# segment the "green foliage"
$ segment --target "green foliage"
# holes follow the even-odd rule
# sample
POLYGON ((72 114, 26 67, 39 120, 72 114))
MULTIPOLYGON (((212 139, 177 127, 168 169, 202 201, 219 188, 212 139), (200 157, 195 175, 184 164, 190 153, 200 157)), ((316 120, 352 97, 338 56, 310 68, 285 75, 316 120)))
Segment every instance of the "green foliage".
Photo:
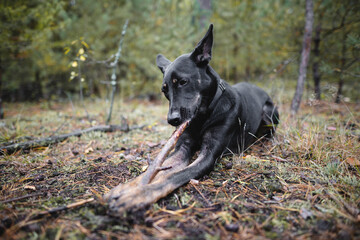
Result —
MULTIPOLYGON (((65 96, 65 92, 79 92, 78 81, 69 81, 77 76, 79 69, 72 68, 73 60, 81 61, 81 72, 84 82, 82 86, 86 96, 107 94, 107 85, 102 83, 110 80, 111 72, 104 64, 97 62, 106 60, 116 53, 124 21, 129 18, 129 25, 124 41, 122 56, 118 64, 117 74, 121 82, 119 86, 123 96, 131 96, 141 94, 159 94, 161 75, 155 64, 155 56, 160 52, 172 60, 183 53, 190 52, 203 35, 209 23, 215 23, 215 41, 212 65, 222 77, 232 82, 259 79, 271 79, 276 75, 283 75, 295 81, 298 69, 297 60, 289 64, 283 64, 290 59, 297 59, 301 45, 304 17, 304 8, 303 3, 279 0, 267 1, 234 0, 220 1, 210 1, 212 8, 206 9, 197 1, 186 0, 162 1, 131 1, 57 0, 11 1, 0 2, 0 42, 0 55, 2 98, 6 100, 33 100, 41 98, 52 99, 53 96, 65 96), (84 50, 84 54, 79 54, 80 49, 84 50)), ((339 73, 335 70, 340 68, 343 30, 346 34, 346 62, 354 61, 359 54, 359 36, 358 1, 324 1, 315 1, 316 24, 321 21, 323 30, 320 61, 330 68, 323 72, 324 81, 332 83, 337 81, 339 73), (341 20, 346 16, 343 26, 341 20)), ((354 76, 359 74, 359 62, 355 61, 346 71, 345 77, 346 83, 355 83, 354 76)))

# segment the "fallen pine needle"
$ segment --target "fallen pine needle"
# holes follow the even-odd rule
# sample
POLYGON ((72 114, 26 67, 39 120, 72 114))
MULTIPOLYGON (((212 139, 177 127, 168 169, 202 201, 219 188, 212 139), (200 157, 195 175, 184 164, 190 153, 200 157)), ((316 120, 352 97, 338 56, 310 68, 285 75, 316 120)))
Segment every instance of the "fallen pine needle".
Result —
POLYGON ((165 212, 170 214, 175 215, 181 216, 181 214, 191 209, 195 206, 196 202, 195 201, 192 205, 187 208, 183 209, 176 210, 176 211, 164 209, 160 209, 160 211, 165 212))
POLYGON ((93 202, 96 199, 92 198, 88 198, 90 199, 81 200, 77 202, 69 204, 69 205, 53 208, 46 211, 43 211, 37 214, 40 215, 52 214, 56 212, 57 212, 74 208, 79 207, 87 203, 93 202))

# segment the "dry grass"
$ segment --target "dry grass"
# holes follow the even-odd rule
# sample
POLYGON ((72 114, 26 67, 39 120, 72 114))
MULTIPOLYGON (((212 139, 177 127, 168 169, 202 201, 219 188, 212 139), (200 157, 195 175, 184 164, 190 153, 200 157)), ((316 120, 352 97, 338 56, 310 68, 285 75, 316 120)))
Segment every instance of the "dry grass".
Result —
MULTIPOLYGON (((269 142, 260 142, 240 156, 225 157, 217 162, 214 170, 209 175, 188 184, 148 208, 125 214, 119 218, 108 216, 106 207, 98 200, 67 210, 58 210, 49 215, 49 210, 79 201, 98 197, 111 188, 140 174, 146 167, 148 153, 153 157, 161 147, 161 143, 170 136, 172 129, 166 123, 166 105, 134 101, 123 103, 117 110, 112 123, 120 123, 123 115, 130 125, 147 124, 146 129, 127 132, 93 133, 77 138, 72 138, 54 146, 2 156, 0 160, 0 237, 11 239, 138 239, 148 238, 163 239, 273 239, 277 238, 300 239, 314 238, 331 239, 351 239, 360 237, 360 173, 359 169, 360 149, 360 106, 355 104, 337 105, 327 102, 304 104, 297 119, 287 115, 289 105, 280 103, 281 120, 276 137, 269 142)), ((54 104, 50 110, 45 104, 9 104, 6 109, 7 119, 1 122, 0 142, 18 141, 64 133, 104 122, 106 115, 104 102, 96 101, 86 103, 92 119, 88 122, 81 108, 73 110, 69 104, 54 104)))

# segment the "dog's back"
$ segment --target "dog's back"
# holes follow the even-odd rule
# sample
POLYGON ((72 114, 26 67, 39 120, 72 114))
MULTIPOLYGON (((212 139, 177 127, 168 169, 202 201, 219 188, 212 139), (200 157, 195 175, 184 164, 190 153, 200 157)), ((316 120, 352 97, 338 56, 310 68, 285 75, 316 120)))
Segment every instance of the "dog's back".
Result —
POLYGON ((237 96, 238 110, 239 115, 238 116, 239 122, 238 129, 235 129, 236 133, 229 146, 230 151, 241 152, 253 142, 264 137, 268 138, 272 136, 274 133, 275 128, 279 121, 279 115, 277 110, 268 94, 260 88, 250 83, 243 82, 233 85, 232 87, 237 96))

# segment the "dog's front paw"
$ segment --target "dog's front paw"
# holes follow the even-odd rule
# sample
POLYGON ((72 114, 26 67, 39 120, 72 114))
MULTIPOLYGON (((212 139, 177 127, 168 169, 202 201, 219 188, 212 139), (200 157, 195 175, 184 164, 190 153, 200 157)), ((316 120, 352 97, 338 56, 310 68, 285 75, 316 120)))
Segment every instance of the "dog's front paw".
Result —
POLYGON ((108 198, 109 208, 110 212, 115 214, 124 212, 130 210, 143 208, 148 205, 156 201, 157 200, 148 188, 146 184, 145 186, 137 186, 130 188, 126 188, 119 192, 113 192, 108 198))

